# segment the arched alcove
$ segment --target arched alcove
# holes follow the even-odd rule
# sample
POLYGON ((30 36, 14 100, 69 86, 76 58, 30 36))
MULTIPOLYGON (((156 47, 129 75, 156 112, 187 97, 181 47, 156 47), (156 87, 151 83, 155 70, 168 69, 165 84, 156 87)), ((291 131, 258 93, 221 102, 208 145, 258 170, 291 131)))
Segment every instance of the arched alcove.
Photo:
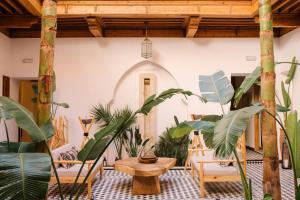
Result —
MULTIPOLYGON (((138 109, 139 105, 139 77, 141 74, 148 73, 155 74, 157 82, 157 86, 156 93, 159 93, 167 89, 172 88, 180 88, 179 84, 175 77, 164 67, 158 64, 151 61, 146 60, 133 65, 121 76, 115 87, 113 92, 113 96, 109 103, 112 108, 119 108, 123 107, 127 105, 134 110, 138 109)), ((177 96, 168 100, 162 104, 158 106, 157 111, 157 133, 157 137, 168 127, 174 124, 174 114, 181 120, 186 120, 187 118, 188 108, 186 100, 181 96, 177 96)))
MULTIPOLYGON (((138 69, 148 64, 148 65, 152 65, 160 69, 161 69, 167 73, 173 80, 175 84, 176 82, 176 88, 180 88, 180 86, 177 80, 173 74, 171 72, 161 65, 149 60, 144 60, 142 61, 137 63, 131 66, 120 78, 117 82, 117 83, 114 88, 112 97, 109 102, 108 104, 112 106, 115 99, 117 92, 120 87, 120 86, 125 79, 129 76, 129 74, 138 69)), ((182 98, 182 100, 186 105, 187 103, 187 101, 186 100, 182 98)))

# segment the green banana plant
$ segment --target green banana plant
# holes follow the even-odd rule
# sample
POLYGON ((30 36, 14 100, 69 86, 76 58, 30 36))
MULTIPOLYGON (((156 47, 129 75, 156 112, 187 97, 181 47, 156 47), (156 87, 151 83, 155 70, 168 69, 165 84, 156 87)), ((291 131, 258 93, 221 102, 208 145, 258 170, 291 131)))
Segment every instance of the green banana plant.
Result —
MULTIPOLYGON (((32 151, 34 143, 42 142, 46 144, 46 142, 53 134, 51 123, 45 124, 40 128, 36 124, 32 114, 24 107, 16 102, 6 97, 0 96, 0 102, 3 111, 7 113, 12 119, 13 117, 19 127, 27 131, 33 142, 32 144, 20 143, 13 143, 8 141, 5 143, 1 143, 0 148, 1 152, 0 157, 0 198, 3 199, 41 199, 46 195, 50 178, 51 161, 52 157, 43 153, 27 153, 28 151, 32 151)), ((55 169, 56 178, 58 177, 55 169)))
POLYGON ((300 157, 300 120, 298 120, 298 118, 297 111, 293 111, 288 114, 286 122, 286 132, 288 140, 289 147, 294 173, 295 195, 296 199, 300 199, 300 187, 297 182, 297 181, 300 177, 300 161, 299 163, 300 157))
MULTIPOLYGON (((53 134, 53 128, 50 120, 45 124, 40 127, 36 124, 32 114, 25 108, 16 102, 6 97, 0 97, 1 108, 13 118, 14 118, 18 126, 28 132, 30 137, 34 143, 43 143, 48 151, 48 155, 43 153, 37 153, 35 152, 29 153, 25 151, 29 149, 30 145, 10 143, 10 148, 8 148, 8 142, 4 143, 0 143, 0 148, 1 152, 0 157, 0 195, 1 199, 24 199, 26 200, 43 199, 46 195, 50 178, 50 168, 51 164, 57 179, 60 194, 60 198, 64 199, 63 195, 61 191, 60 183, 51 153, 47 144, 47 140, 51 138, 53 134), (18 190, 13 190, 13 187, 18 188, 18 190)), ((83 162, 81 169, 86 161, 95 159, 95 162, 89 171, 83 183, 78 188, 74 188, 70 196, 71 200, 74 192, 76 195, 75 199, 78 199, 90 174, 104 152, 111 143, 124 130, 125 124, 134 119, 136 115, 141 113, 147 115, 151 110, 154 107, 177 94, 182 94, 185 96, 189 96, 193 93, 179 89, 170 89, 157 96, 155 95, 148 99, 140 109, 133 113, 126 115, 120 119, 111 122, 105 127, 96 133, 94 137, 90 139, 78 155, 78 159, 83 162)), ((76 186, 77 179, 74 184, 76 186)))
POLYGON ((237 160, 238 165, 240 172, 244 190, 244 198, 248 200, 252 200, 252 195, 251 180, 248 181, 239 161, 239 158, 235 149, 238 139, 246 129, 248 125, 251 116, 263 110, 263 106, 256 105, 225 113, 223 106, 229 103, 232 99, 234 95, 234 91, 233 87, 223 71, 220 71, 208 76, 199 76, 199 86, 201 94, 208 102, 219 103, 221 107, 222 113, 221 115, 212 115, 197 121, 184 122, 179 125, 176 129, 172 131, 172 136, 175 138, 181 137, 189 134, 191 130, 187 127, 200 131, 203 136, 205 143, 207 147, 215 149, 215 153, 217 157, 225 158, 233 154, 237 160))

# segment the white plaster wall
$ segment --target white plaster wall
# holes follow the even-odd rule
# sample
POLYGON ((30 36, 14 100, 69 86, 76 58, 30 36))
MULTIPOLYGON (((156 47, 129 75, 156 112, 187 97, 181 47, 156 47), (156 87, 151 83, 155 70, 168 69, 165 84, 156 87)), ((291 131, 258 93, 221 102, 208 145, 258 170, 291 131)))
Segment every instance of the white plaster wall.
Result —
MULTIPOLYGON (((57 77, 57 86, 58 90, 55 94, 56 101, 65 101, 70 104, 71 108, 61 112, 66 115, 70 122, 70 142, 79 143, 81 139, 81 130, 78 121, 78 116, 83 116, 87 115, 92 105, 99 102, 104 103, 108 103, 112 98, 115 85, 120 78, 130 67, 143 60, 140 56, 140 48, 141 38, 70 38, 66 39, 57 39, 55 53, 55 69, 57 77)), ((197 39, 175 38, 171 39, 163 38, 150 38, 153 42, 153 48, 154 54, 152 61, 161 65, 173 75, 181 87, 192 91, 199 94, 198 85, 198 74, 211 74, 218 70, 223 69, 227 75, 239 73, 250 73, 259 63, 259 40, 254 38, 250 39, 197 39), (256 56, 258 60, 254 62, 246 62, 246 56, 256 56)), ((12 49, 12 65, 10 71, 11 76, 16 77, 36 77, 38 73, 39 51, 39 39, 11 39, 12 49), (33 58, 33 63, 27 64, 22 63, 22 58, 33 58)), ((210 103, 203 105, 197 98, 193 97, 188 102, 188 114, 195 113, 211 114, 216 113, 222 113, 218 105, 210 103)), ((171 114, 176 106, 174 104, 164 111, 169 114, 165 119, 170 122, 174 119, 167 119, 171 114)), ((278 52, 278 45, 276 41, 275 46, 275 51, 278 52)), ((132 87, 128 86, 127 90, 132 92, 132 87)), ((158 127, 159 130, 165 129, 165 123, 163 127, 158 127)))
POLYGON ((0 92, 2 96, 2 89, 3 85, 2 84, 2 76, 6 74, 6 72, 9 68, 11 63, 11 42, 10 38, 9 38, 5 35, 0 32, 0 74, 1 78, 0 85, 0 92))
MULTIPOLYGON (((2 86, 3 88, 2 77, 4 75, 8 75, 8 71, 10 70, 11 64, 12 55, 11 48, 11 40, 5 35, 1 33, 0 34, 0 93, 2 96, 2 86)), ((10 140, 13 141, 17 141, 18 139, 18 130, 15 125, 15 122, 11 120, 9 121, 7 121, 8 129, 8 130, 10 134, 10 140)), ((3 122, 1 120, 0 127, 0 141, 6 140, 5 130, 3 122)))

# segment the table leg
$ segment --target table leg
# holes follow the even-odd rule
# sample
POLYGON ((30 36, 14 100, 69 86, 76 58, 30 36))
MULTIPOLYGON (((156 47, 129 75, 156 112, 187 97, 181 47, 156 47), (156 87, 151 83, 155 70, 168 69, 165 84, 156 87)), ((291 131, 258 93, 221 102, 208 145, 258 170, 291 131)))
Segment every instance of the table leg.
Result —
POLYGON ((132 193, 135 195, 146 194, 159 194, 160 192, 160 186, 159 177, 157 176, 144 177, 140 176, 134 176, 133 179, 132 189, 132 193))

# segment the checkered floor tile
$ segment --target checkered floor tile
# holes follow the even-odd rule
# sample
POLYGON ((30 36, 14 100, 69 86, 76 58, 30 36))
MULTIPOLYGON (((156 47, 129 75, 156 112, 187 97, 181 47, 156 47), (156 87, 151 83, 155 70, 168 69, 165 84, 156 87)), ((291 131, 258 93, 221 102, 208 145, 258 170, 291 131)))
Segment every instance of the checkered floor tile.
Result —
POLYGON ((249 149, 247 149, 247 160, 249 161, 260 160, 260 162, 263 158, 263 157, 262 153, 257 152, 249 149))
MULTIPOLYGON (((99 200, 185 200, 208 199, 237 200, 243 200, 243 191, 242 184, 238 182, 234 183, 207 183, 206 188, 207 194, 206 198, 200 198, 199 193, 199 182, 192 179, 189 171, 179 170, 171 170, 164 175, 160 177, 161 183, 161 195, 141 195, 133 196, 131 193, 131 177, 113 170, 106 170, 102 178, 97 177, 97 178, 93 185, 93 191, 94 199, 99 200)), ((253 161, 246 166, 248 166, 247 172, 252 181, 252 185, 254 200, 262 200, 262 163, 257 161, 253 161)), ((293 182, 292 170, 281 170, 282 200, 290 200, 294 199, 293 182)), ((49 199, 55 200, 58 199, 58 193, 56 185, 52 185, 49 190, 49 199)), ((65 184, 63 187, 64 194, 68 194, 72 186, 65 184)), ((86 190, 81 198, 82 200, 86 199, 86 190)))

